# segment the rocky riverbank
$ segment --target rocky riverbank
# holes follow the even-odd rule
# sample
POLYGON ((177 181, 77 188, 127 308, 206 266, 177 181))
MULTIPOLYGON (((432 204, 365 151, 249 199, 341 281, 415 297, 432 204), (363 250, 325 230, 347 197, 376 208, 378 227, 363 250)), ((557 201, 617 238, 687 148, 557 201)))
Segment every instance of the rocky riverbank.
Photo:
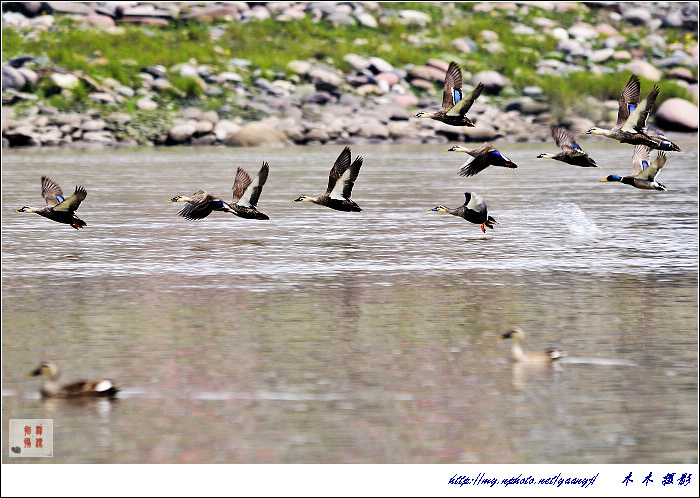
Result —
MULTIPOLYGON (((615 121, 618 95, 630 73, 684 95, 663 100, 650 121, 662 130, 697 133, 698 6, 693 2, 624 3, 602 2, 476 3, 471 13, 503 20, 522 44, 523 67, 532 72, 532 85, 520 81, 521 68, 498 71, 482 67, 478 59, 491 60, 511 50, 496 31, 482 28, 475 36, 447 39, 451 52, 410 65, 391 59, 392 50, 366 50, 377 42, 368 36, 351 41, 359 53, 348 52, 341 56, 287 61, 282 71, 261 71, 255 60, 228 56, 227 24, 268 23, 270 29, 296 22, 328 23, 331 30, 350 26, 378 32, 396 25, 405 26, 405 43, 420 46, 443 26, 449 26, 456 15, 465 16, 453 3, 428 4, 428 12, 405 8, 399 3, 361 2, 222 2, 218 3, 74 2, 14 2, 3 4, 3 73, 2 146, 89 146, 184 145, 276 146, 323 143, 424 143, 550 140, 549 125, 555 123, 579 131, 595 126, 609 126, 615 121), (89 70, 128 62, 108 60, 95 52, 82 68, 60 67, 42 51, 27 52, 5 46, 5 30, 14 30, 19 44, 42 39, 42 34, 70 30, 97 31, 101 37, 123 37, 136 27, 146 33, 189 25, 201 26, 222 63, 205 65, 192 57, 167 67, 157 64, 132 69, 135 77, 114 78, 89 70), (418 110, 435 111, 441 104, 441 85, 450 59, 462 64, 466 92, 481 81, 487 88, 468 113, 477 127, 465 129, 411 116, 418 110), (594 77, 620 73, 617 94, 604 99, 582 95, 563 110, 536 78, 548 83, 584 72, 594 77), (544 42, 556 49, 537 52, 544 42), (182 89, 183 80, 195 87, 182 89)), ((648 93, 652 83, 644 83, 642 91, 648 93)))

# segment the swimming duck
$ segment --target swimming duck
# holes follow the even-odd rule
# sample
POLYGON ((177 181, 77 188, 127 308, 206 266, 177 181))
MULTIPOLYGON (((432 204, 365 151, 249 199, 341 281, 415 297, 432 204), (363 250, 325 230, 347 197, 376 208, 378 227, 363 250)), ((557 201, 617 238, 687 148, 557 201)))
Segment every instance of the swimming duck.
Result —
POLYGON ((475 193, 465 192, 465 203, 460 207, 453 209, 448 208, 442 205, 439 205, 429 210, 433 211, 451 214, 462 218, 472 223, 481 225, 481 230, 485 233, 485 226, 493 229, 493 223, 498 224, 495 219, 488 215, 488 211, 487 206, 482 197, 475 193))
POLYGON ((188 203, 177 214, 190 220, 199 220, 205 218, 213 211, 222 211, 236 214, 234 209, 226 202, 210 193, 203 190, 199 190, 190 197, 178 195, 170 199, 170 202, 183 202, 188 203))
POLYGON ((562 152, 555 154, 542 153, 534 158, 541 158, 552 159, 564 162, 568 164, 584 167, 598 167, 593 159, 589 157, 587 153, 576 143, 572 135, 566 129, 553 126, 551 132, 557 146, 561 148, 562 152))
POLYGON ((513 169, 518 167, 517 165, 486 141, 481 147, 473 149, 469 149, 459 145, 451 147, 445 151, 463 152, 473 156, 460 167, 458 175, 466 177, 475 175, 486 168, 491 165, 505 167, 513 169))
POLYGON ((42 397, 72 398, 83 397, 114 397, 119 390, 111 380, 83 380, 60 386, 56 382, 59 376, 59 371, 58 367, 54 361, 49 360, 41 363, 34 371, 30 372, 29 376, 35 376, 44 375, 49 378, 43 383, 41 390, 42 397))
POLYGON ((534 364, 550 364, 566 355, 557 349, 548 349, 544 351, 527 352, 523 350, 522 345, 525 335, 522 329, 516 327, 500 336, 501 339, 514 339, 513 345, 511 351, 511 359, 515 362, 522 362, 534 364))
POLYGON ((26 206, 14 211, 16 212, 35 213, 60 223, 68 224, 78 230, 88 224, 73 213, 79 208, 81 202, 86 198, 87 192, 82 186, 76 186, 75 192, 69 197, 65 198, 61 189, 55 182, 46 176, 41 176, 42 191, 42 195, 46 201, 46 206, 42 208, 38 208, 26 206))
POLYGON ((350 199, 352 189, 356 180, 363 162, 363 158, 359 156, 351 163, 351 148, 345 147, 336 160, 330 171, 328 186, 326 192, 322 195, 318 197, 314 197, 303 195, 292 201, 295 202, 311 202, 340 211, 361 212, 362 210, 354 201, 350 199))
POLYGON ((465 115, 482 92, 484 88, 484 84, 480 82, 465 99, 462 88, 463 83, 461 69, 455 62, 451 62, 446 73, 443 89, 443 99, 442 106, 439 110, 432 114, 421 111, 412 116, 418 118, 428 118, 443 122, 449 125, 473 127, 475 126, 472 121, 465 115))
POLYGON ((660 90, 658 86, 654 86, 651 92, 641 102, 635 103, 634 99, 639 97, 639 80, 633 74, 619 99, 618 120, 615 126, 609 130, 594 127, 582 133, 603 136, 617 140, 621 143, 627 143, 635 145, 645 145, 653 149, 682 152, 679 147, 662 134, 658 133, 647 134, 647 120, 660 90))
POLYGON ((665 191, 665 186, 657 182, 655 178, 666 162, 666 156, 663 151, 659 151, 655 160, 650 163, 650 148, 644 145, 636 145, 634 150, 633 161, 633 171, 631 175, 623 177, 616 175, 610 175, 600 182, 620 182, 641 189, 665 191))
POLYGON ((252 219, 269 220, 267 215, 257 210, 257 203, 264 185, 267 179, 269 171, 269 166, 267 162, 263 162, 261 168, 253 181, 245 170, 238 167, 234 183, 232 188, 233 192, 233 203, 229 206, 237 216, 248 219, 252 219))

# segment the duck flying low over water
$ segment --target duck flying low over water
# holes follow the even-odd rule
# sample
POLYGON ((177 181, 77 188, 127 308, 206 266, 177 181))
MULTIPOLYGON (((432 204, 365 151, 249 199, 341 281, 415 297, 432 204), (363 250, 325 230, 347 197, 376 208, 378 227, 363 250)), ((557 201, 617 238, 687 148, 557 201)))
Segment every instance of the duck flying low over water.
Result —
POLYGON ((34 371, 30 372, 29 376, 38 376, 43 375, 48 377, 41 387, 41 395, 44 397, 67 398, 100 397, 114 397, 119 390, 112 381, 107 379, 97 380, 83 380, 60 386, 56 382, 60 373, 57 364, 53 361, 49 360, 41 363, 34 371))
POLYGON ((634 150, 633 161, 633 171, 631 175, 623 177, 616 175, 610 175, 600 182, 620 182, 641 189, 665 191, 666 187, 655 180, 656 176, 666 163, 667 158, 663 151, 659 151, 655 160, 650 163, 650 148, 644 145, 636 145, 634 150))
POLYGON ((233 194, 233 202, 229 206, 237 216, 248 219, 269 220, 269 216, 257 210, 257 203, 269 173, 269 166, 267 162, 263 162, 261 168, 253 181, 244 169, 238 167, 234 183, 232 188, 233 194))
POLYGON ((557 160, 569 164, 582 167, 598 167, 593 159, 589 157, 587 153, 576 143, 573 136, 564 128, 554 126, 550 129, 557 146, 563 150, 556 154, 543 153, 534 157, 557 160))
POLYGON ((170 199, 170 202, 179 202, 188 203, 177 213, 183 217, 190 220, 199 220, 205 218, 214 211, 222 211, 235 214, 234 209, 226 202, 210 193, 203 190, 199 190, 191 196, 185 196, 179 195, 170 199))
POLYGON ((359 174, 360 169, 363 163, 363 158, 359 155, 351 164, 351 148, 345 147, 336 160, 330 171, 328 186, 326 191, 323 195, 316 197, 303 195, 292 201, 295 202, 312 202, 335 210, 353 212, 360 212, 363 210, 350 198, 355 181, 359 174))
POLYGON ((557 349, 549 349, 542 351, 537 351, 529 352, 524 350, 522 346, 525 335, 521 329, 516 327, 500 336, 501 339, 514 339, 511 351, 511 360, 514 362, 521 362, 531 364, 551 364, 566 355, 561 351, 557 349))
POLYGON ((459 145, 451 147, 445 151, 458 152, 463 152, 473 156, 465 162, 460 168, 458 173, 460 176, 467 177, 473 176, 480 172, 489 166, 499 166, 514 169, 518 167, 515 163, 491 145, 490 143, 486 142, 481 147, 473 149, 469 149, 459 145))
POLYGON ((480 224, 482 232, 485 232, 485 227, 494 228, 493 223, 498 224, 495 219, 488 215, 488 209, 486 204, 482 197, 475 193, 469 192, 465 192, 465 203, 460 207, 453 209, 448 208, 442 205, 439 205, 429 210, 438 212, 445 213, 460 217, 474 224, 480 224))
POLYGON ((603 136, 617 140, 621 143, 626 143, 636 145, 645 145, 653 149, 682 152, 680 148, 661 133, 647 133, 647 120, 660 90, 656 85, 644 100, 637 103, 633 100, 639 97, 639 79, 633 75, 620 96, 618 110, 618 121, 610 130, 594 127, 582 133, 603 136))
POLYGON ((55 182, 46 176, 41 176, 42 194, 46 202, 46 206, 41 208, 26 206, 16 210, 14 212, 35 213, 52 220, 61 223, 69 224, 72 228, 79 229, 84 227, 88 224, 74 214, 87 195, 87 191, 81 186, 76 186, 74 193, 70 197, 65 198, 61 189, 55 182))
POLYGON ((429 118, 454 126, 460 126, 475 127, 473 123, 466 115, 467 111, 471 108, 474 102, 481 94, 484 88, 484 84, 480 82, 472 91, 469 95, 465 97, 462 87, 463 83, 461 69, 455 62, 451 62, 447 70, 444 82, 442 107, 433 114, 422 111, 417 113, 412 117, 419 118, 429 118))

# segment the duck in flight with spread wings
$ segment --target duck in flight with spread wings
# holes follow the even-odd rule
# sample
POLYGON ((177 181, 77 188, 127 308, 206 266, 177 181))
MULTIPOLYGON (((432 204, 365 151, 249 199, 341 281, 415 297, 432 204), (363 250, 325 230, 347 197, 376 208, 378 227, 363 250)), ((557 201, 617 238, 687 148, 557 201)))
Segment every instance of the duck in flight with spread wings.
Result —
POLYGON ((345 147, 336 160, 330 171, 328 186, 326 191, 323 195, 316 197, 302 195, 292 202, 311 202, 337 210, 341 211, 356 212, 361 212, 362 210, 357 203, 350 198, 355 181, 359 174, 360 169, 363 163, 363 158, 359 155, 351 164, 351 148, 345 147))
POLYGON ((81 186, 76 186, 74 193, 70 197, 65 198, 61 188, 52 180, 46 176, 41 176, 42 194, 46 202, 46 206, 41 208, 33 207, 26 205, 14 212, 35 213, 57 222, 67 224, 76 229, 80 229, 88 224, 74 214, 87 195, 87 191, 81 186))
POLYGON ((455 62, 451 62, 446 73, 443 89, 443 98, 442 107, 434 113, 430 113, 422 111, 416 113, 413 117, 418 118, 426 118, 433 119, 454 126, 460 126, 475 127, 473 123, 466 115, 467 111, 471 108, 474 102, 481 94, 484 88, 484 84, 480 82, 472 91, 468 96, 464 95, 462 87, 463 86, 461 69, 455 62))

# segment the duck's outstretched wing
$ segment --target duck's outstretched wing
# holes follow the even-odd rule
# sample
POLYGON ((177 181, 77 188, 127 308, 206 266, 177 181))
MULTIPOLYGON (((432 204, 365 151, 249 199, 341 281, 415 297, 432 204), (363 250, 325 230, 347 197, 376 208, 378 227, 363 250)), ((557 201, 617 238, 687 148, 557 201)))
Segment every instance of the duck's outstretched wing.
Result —
POLYGON ((646 133, 647 124, 646 123, 649 115, 655 104, 655 101, 659 92, 659 87, 655 86, 646 98, 642 100, 634 110, 630 114, 621 129, 623 131, 634 133, 646 133))
POLYGON ((361 167, 363 163, 363 158, 359 155, 346 170, 336 184, 335 188, 331 191, 330 196, 331 198, 340 200, 345 199, 350 199, 355 180, 357 179, 361 167))
POLYGON ((480 172, 489 166, 493 165, 511 168, 517 168, 517 165, 507 157, 487 142, 479 148, 470 151, 469 153, 472 157, 465 162, 460 168, 458 174, 465 177, 473 176, 480 172))
POLYGON ((455 62, 451 62, 447 70, 443 88, 443 99, 442 106, 440 110, 446 112, 453 108, 458 103, 463 99, 462 85, 463 85, 461 69, 455 62))
POLYGON ((217 206, 221 207, 225 204, 222 200, 215 198, 211 193, 199 191, 191 197, 191 198, 178 213, 181 216, 191 220, 198 220, 207 217, 217 206))
POLYGON ((238 166, 237 170, 233 186, 232 185, 233 199, 233 203, 237 203, 243 196, 245 191, 251 183, 251 179, 249 175, 245 170, 238 166))
POLYGON ((64 198, 62 190, 55 182, 46 176, 41 176, 42 192, 42 196, 44 197, 47 206, 52 207, 64 201, 64 198))
POLYGON ((329 195, 337 188, 338 182, 350 165, 351 161, 351 149, 346 146, 336 160, 330 171, 328 186, 326 192, 329 195))
POLYGON ((464 205, 468 209, 475 212, 485 215, 487 214, 487 206, 483 198, 479 195, 475 193, 471 192, 465 192, 465 196, 466 200, 464 205))
POLYGON ((659 151, 656 158, 649 166, 645 168, 640 172, 635 175, 636 178, 643 180, 653 181, 666 162, 667 158, 663 151, 659 151))
MULTIPOLYGON (((246 172, 245 176, 248 177, 247 186, 237 200, 236 198, 235 183, 234 186, 234 202, 241 206, 248 207, 256 207, 263 187, 267 179, 269 171, 269 166, 267 162, 263 162, 261 168, 256 176, 251 182, 246 172)), ((242 171, 240 167, 238 171, 242 171)))
POLYGON ((644 170, 649 167, 650 163, 650 147, 643 145, 636 145, 634 149, 633 159, 632 157, 633 167, 632 176, 636 176, 644 170))
POLYGON ((475 101, 481 94, 484 88, 484 84, 480 82, 472 91, 467 97, 463 98, 458 102, 455 105, 451 110, 447 112, 447 116, 458 115, 465 115, 472 106, 475 101))
POLYGON ((630 78, 619 98, 618 107, 618 118, 614 129, 619 129, 623 127, 629 116, 634 110, 639 102, 640 96, 640 80, 634 73, 630 78))
POLYGON ((583 152, 580 146, 576 143, 574 138, 566 129, 559 127, 552 127, 551 130, 552 137, 554 138, 556 145, 565 151, 572 151, 583 152))
POLYGON ((53 211, 64 211, 71 212, 76 211, 79 207, 81 202, 86 198, 87 194, 86 190, 81 186, 76 186, 75 192, 67 199, 63 200, 53 207, 53 211))

